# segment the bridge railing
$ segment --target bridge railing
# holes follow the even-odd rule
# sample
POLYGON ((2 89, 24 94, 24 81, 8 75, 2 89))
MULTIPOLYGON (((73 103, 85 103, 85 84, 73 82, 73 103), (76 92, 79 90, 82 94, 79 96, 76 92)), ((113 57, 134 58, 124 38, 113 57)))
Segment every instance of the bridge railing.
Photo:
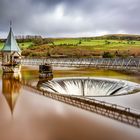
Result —
POLYGON ((24 88, 25 88, 32 91, 34 93, 36 93, 53 99, 66 103, 85 110, 89 111, 105 116, 122 122, 136 127, 140 128, 140 114, 135 110, 125 107, 114 104, 109 103, 102 101, 101 101, 94 99, 89 99, 82 97, 58 94, 54 93, 52 93, 40 90, 35 87, 32 86, 26 83, 24 86, 24 88))
POLYGON ((51 58, 52 59, 22 59, 22 61, 21 61, 23 65, 36 65, 45 64, 45 63, 49 64, 53 66, 72 67, 94 67, 99 68, 116 69, 125 69, 140 70, 140 58, 130 58, 125 59, 117 58, 113 59, 107 58, 59 58, 55 59, 51 58))

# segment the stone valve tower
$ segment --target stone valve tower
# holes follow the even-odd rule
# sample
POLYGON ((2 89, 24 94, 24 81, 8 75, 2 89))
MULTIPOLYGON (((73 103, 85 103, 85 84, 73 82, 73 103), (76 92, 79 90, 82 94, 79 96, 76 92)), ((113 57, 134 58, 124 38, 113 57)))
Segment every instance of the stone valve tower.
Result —
POLYGON ((21 51, 15 38, 12 30, 12 25, 10 21, 10 30, 6 41, 4 45, 4 46, 1 51, 2 53, 2 65, 3 73, 13 73, 17 72, 16 73, 20 71, 21 67, 21 51))

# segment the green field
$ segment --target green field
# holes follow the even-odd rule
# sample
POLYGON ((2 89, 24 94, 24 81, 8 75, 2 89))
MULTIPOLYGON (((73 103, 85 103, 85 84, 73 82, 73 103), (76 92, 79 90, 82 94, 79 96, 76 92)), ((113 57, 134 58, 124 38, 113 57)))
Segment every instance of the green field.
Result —
POLYGON ((4 44, 5 43, 0 43, 0 49, 2 49, 4 44))
MULTIPOLYGON (((140 41, 134 41, 128 42, 128 41, 112 40, 97 40, 75 39, 54 39, 54 41, 53 41, 55 46, 57 46, 69 48, 77 48, 81 49, 96 50, 102 51, 121 50, 139 49, 140 49, 140 41)), ((31 42, 26 42, 22 43, 19 43, 19 45, 21 49, 25 49, 31 47, 31 44, 33 47, 33 43, 31 42)), ((0 48, 1 50, 4 44, 2 43, 0 43, 0 48)), ((47 44, 45 45, 52 46, 52 44, 51 44, 47 44)))
MULTIPOLYGON (((25 42, 23 43, 18 43, 21 49, 25 49, 29 47, 34 43, 30 42, 25 42)), ((0 50, 3 48, 4 44, 5 43, 0 43, 0 50)))
POLYGON ((113 50, 128 50, 138 48, 140 49, 140 41, 133 41, 129 42, 127 41, 113 40, 93 40, 89 39, 91 40, 81 39, 59 39, 61 40, 56 40, 55 39, 54 44, 60 46, 64 46, 75 47, 84 49, 95 50, 107 51, 110 50, 110 51, 113 50), (107 43, 108 42, 110 43, 107 43))
MULTIPOLYGON (((119 56, 125 55, 126 56, 140 56, 140 41, 136 40, 121 40, 115 39, 117 40, 108 39, 104 39, 86 38, 60 38, 56 39, 51 39, 51 43, 49 38, 48 40, 49 40, 48 43, 44 42, 41 40, 40 39, 38 44, 33 43, 33 41, 31 42, 27 42, 19 43, 20 48, 22 49, 23 55, 34 57, 32 56, 39 57, 56 56, 54 55, 62 56, 79 57, 83 57, 102 56, 104 52, 108 52, 114 55, 119 54, 119 56)), ((2 43, 0 43, 0 48, 1 50, 4 44, 2 43)))
POLYGON ((33 43, 31 42, 25 42, 23 43, 19 43, 20 48, 23 49, 29 48, 32 44, 33 46, 33 43))

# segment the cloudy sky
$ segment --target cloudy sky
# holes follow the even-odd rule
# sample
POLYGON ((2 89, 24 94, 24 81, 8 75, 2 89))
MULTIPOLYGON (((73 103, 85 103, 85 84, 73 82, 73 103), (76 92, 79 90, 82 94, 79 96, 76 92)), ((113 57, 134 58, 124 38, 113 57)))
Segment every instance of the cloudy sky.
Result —
POLYGON ((88 36, 92 36, 108 34, 119 33, 140 34, 140 0, 0 0, 0 37, 6 37, 9 29, 9 22, 11 19, 13 23, 14 33, 17 35, 25 34, 36 35, 41 35, 47 37, 67 37, 88 36))

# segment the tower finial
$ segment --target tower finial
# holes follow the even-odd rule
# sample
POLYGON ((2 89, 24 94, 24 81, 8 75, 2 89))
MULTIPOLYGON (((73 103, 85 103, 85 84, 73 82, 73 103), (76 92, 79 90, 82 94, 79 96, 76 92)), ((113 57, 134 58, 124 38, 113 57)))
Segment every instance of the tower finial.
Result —
POLYGON ((12 21, 10 19, 10 28, 12 28, 12 21))

